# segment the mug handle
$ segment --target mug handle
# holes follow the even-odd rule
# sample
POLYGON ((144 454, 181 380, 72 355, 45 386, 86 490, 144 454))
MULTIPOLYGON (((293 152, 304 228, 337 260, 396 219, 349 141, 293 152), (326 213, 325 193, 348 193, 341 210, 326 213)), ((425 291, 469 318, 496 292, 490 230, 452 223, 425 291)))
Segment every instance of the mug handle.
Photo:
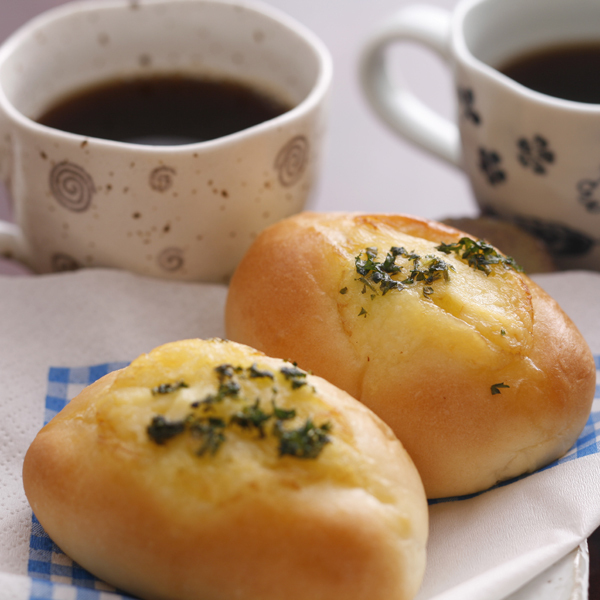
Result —
POLYGON ((457 125, 439 115, 428 107, 403 85, 393 85, 387 73, 384 52, 392 44, 401 41, 408 41, 422 44, 435 52, 448 64, 450 57, 451 15, 448 11, 432 6, 416 5, 403 8, 381 25, 369 38, 363 50, 360 61, 360 77, 362 86, 367 98, 375 112, 397 133, 433 154, 457 167, 461 167, 461 157, 460 136, 457 125))
MULTIPOLYGON (((14 260, 22 264, 27 268, 30 268, 28 263, 23 234, 19 226, 8 221, 0 220, 0 257, 14 260)), ((0 144, 0 181, 7 183, 9 179, 11 160, 10 139, 2 134, 6 127, 0 127, 0 136, 3 140, 0 144)), ((1 118, 0 119, 0 125, 5 125, 1 118)))
POLYGON ((9 222, 0 220, 0 256, 6 258, 13 259, 26 264, 25 255, 23 251, 22 236, 20 228, 16 225, 9 222))

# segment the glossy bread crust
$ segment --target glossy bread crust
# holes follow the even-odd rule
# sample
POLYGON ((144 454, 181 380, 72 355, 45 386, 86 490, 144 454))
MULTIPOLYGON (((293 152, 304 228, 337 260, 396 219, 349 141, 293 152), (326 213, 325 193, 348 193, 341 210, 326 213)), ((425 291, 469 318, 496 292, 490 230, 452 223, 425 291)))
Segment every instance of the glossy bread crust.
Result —
MULTIPOLYGON (((50 537, 74 560, 108 583, 142 598, 180 600, 203 598, 214 600, 294 600, 342 598, 356 600, 404 600, 414 597, 423 577, 427 531, 427 505, 422 484, 410 458, 384 423, 354 399, 322 379, 308 375, 296 390, 280 370, 291 365, 232 342, 189 340, 165 345, 139 358, 125 369, 108 375, 86 389, 39 433, 25 457, 24 487, 33 510, 50 537), (158 445, 148 436, 147 427, 154 413, 162 414, 171 422, 188 413, 195 398, 206 398, 220 386, 214 368, 222 364, 243 368, 234 375, 244 397, 261 399, 261 408, 271 410, 271 386, 280 387, 275 400, 279 408, 296 407, 300 420, 310 416, 316 424, 331 423, 331 440, 314 460, 277 455, 277 442, 265 425, 265 435, 235 426, 227 427, 226 440, 215 454, 197 455, 199 440, 183 434, 158 445), (275 374, 275 379, 248 377, 251 364, 275 374), (164 395, 152 390, 163 383, 187 384, 164 395)), ((240 395, 222 400, 202 415, 216 415, 224 409, 239 410, 243 403, 240 395)))
MULTIPOLYGON (((274 225, 260 235, 239 266, 231 282, 226 311, 226 336, 276 356, 290 358, 358 398, 390 425, 415 462, 430 498, 463 495, 487 489, 496 483, 536 469, 563 455, 578 437, 589 415, 595 387, 595 367, 592 353, 578 330, 555 302, 526 276, 507 266, 491 265, 489 274, 474 268, 453 251, 447 254, 436 249, 441 243, 456 243, 467 234, 436 222, 400 215, 330 214, 304 213, 274 225), (448 264, 448 278, 410 283, 386 293, 356 272, 355 257, 366 260, 366 248, 377 248, 377 260, 381 262, 390 248, 400 246, 420 256, 420 266, 434 256, 448 264)), ((401 256, 395 262, 403 267, 401 280, 408 277, 415 263, 401 256)))

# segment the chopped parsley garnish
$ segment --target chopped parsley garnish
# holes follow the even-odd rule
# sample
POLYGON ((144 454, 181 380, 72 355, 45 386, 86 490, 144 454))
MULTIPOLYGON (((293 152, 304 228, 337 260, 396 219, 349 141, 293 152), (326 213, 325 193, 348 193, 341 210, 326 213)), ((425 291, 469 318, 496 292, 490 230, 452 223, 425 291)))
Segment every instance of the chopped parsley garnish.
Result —
POLYGON ((413 262, 413 268, 411 269, 409 277, 401 282, 406 285, 422 281, 432 290, 428 294, 433 293, 433 289, 429 286, 434 282, 443 278, 445 281, 449 281, 449 270, 456 270, 450 265, 440 258, 432 255, 427 255, 422 257, 412 254, 409 259, 413 262))
POLYGON ((383 296, 392 289, 400 290, 405 288, 399 281, 392 279, 392 275, 399 273, 401 270, 401 266, 395 264, 395 260, 398 255, 404 255, 405 251, 404 248, 392 247, 382 263, 376 260, 378 249, 373 247, 365 249, 366 259, 362 259, 360 255, 355 258, 355 267, 357 272, 360 276, 358 280, 364 284, 363 289, 364 294, 368 288, 377 293, 376 286, 378 286, 383 296))
POLYGON ((185 428, 185 421, 168 422, 162 415, 158 415, 152 418, 151 424, 147 428, 148 434, 155 443, 162 445, 170 439, 182 433, 185 428))
MULTIPOLYGON (((377 261, 378 249, 373 247, 366 248, 364 253, 367 257, 362 259, 362 254, 355 257, 355 267, 359 276, 357 280, 363 284, 362 294, 370 290, 372 300, 380 293, 384 295, 393 290, 401 291, 418 282, 424 283, 423 294, 428 299, 434 292, 433 283, 442 279, 449 282, 449 272, 454 267, 435 255, 427 255, 422 257, 414 252, 409 252, 403 247, 392 246, 387 253, 383 261, 377 261), (404 268, 396 263, 397 256, 408 260, 408 276, 401 280, 397 279, 404 268)), ((362 307, 358 316, 367 316, 367 311, 362 307)))
POLYGON ((264 437, 264 425, 273 415, 265 413, 259 406, 259 399, 257 399, 253 405, 245 405, 242 410, 237 412, 230 418, 230 422, 239 426, 245 429, 251 429, 253 428, 257 430, 261 438, 264 437))
POLYGON ((291 384, 293 390, 307 384, 306 377, 308 374, 294 366, 292 367, 282 367, 280 371, 291 384))
MULTIPOLYGON (((260 438, 266 437, 269 430, 279 441, 279 456, 289 455, 301 458, 316 458, 324 446, 331 441, 328 435, 331 430, 331 425, 326 423, 320 427, 315 426, 310 418, 300 428, 287 430, 283 423, 296 417, 296 410, 281 408, 276 405, 277 387, 270 387, 264 391, 273 393, 272 403, 272 411, 261 409, 261 398, 257 398, 251 403, 242 396, 242 387, 236 377, 251 379, 256 378, 265 378, 275 380, 275 373, 261 369, 255 364, 248 368, 234 367, 228 363, 214 368, 218 378, 218 391, 190 404, 191 411, 184 420, 169 421, 162 415, 154 416, 147 428, 148 437, 158 445, 164 445, 170 440, 186 432, 201 443, 196 450, 197 456, 214 455, 226 440, 225 431, 230 427, 236 426, 246 430, 255 430, 260 438), (217 414, 216 403, 224 401, 228 396, 244 404, 225 416, 220 416, 227 405, 223 405, 217 414), (270 419, 275 421, 272 429, 266 430, 266 424, 270 419), (209 416, 205 413, 210 410, 209 416)), ((292 391, 307 384, 307 373, 301 370, 294 364, 280 368, 281 376, 291 384, 292 391)), ((170 384, 169 390, 178 389, 179 384, 170 384)))
POLYGON ((203 456, 207 452, 213 455, 217 452, 221 445, 226 439, 223 431, 227 425, 222 419, 214 417, 196 419, 192 417, 188 418, 189 424, 189 428, 193 436, 200 439, 202 443, 196 452, 199 456, 203 456))
POLYGON ((286 420, 293 419, 296 415, 296 409, 286 409, 278 408, 273 400, 272 406, 273 404, 273 416, 278 420, 286 420))
POLYGON ((309 417, 304 425, 296 429, 289 430, 285 430, 280 421, 275 422, 274 433, 280 440, 279 447, 279 456, 289 455, 299 458, 316 458, 320 453, 325 445, 331 441, 329 435, 332 426, 328 422, 319 427, 315 425, 309 417))
POLYGON ((491 388, 491 393, 492 395, 496 395, 501 393, 500 388, 508 388, 511 386, 504 384, 502 381, 501 383, 497 383, 492 385, 491 388))
POLYGON ((248 371, 250 378, 267 378, 274 379, 273 373, 267 370, 259 370, 257 366, 254 362, 251 366, 248 371))
POLYGON ((344 295, 348 292, 348 288, 346 287, 345 287, 341 289, 339 293, 343 295, 344 295))
POLYGON ((225 397, 233 397, 237 396, 241 389, 240 384, 236 381, 230 380, 228 381, 224 381, 220 384, 217 396, 218 399, 221 399, 225 397))
POLYGON ((491 272, 491 266, 496 265, 501 265, 505 268, 510 268, 517 271, 522 271, 513 258, 502 255, 491 245, 483 240, 477 241, 467 237, 462 237, 458 242, 447 244, 443 243, 435 248, 447 254, 454 252, 460 258, 467 261, 468 265, 477 270, 481 270, 489 276, 491 272))
POLYGON ((186 388, 190 387, 183 381, 179 381, 174 383, 165 383, 158 386, 154 387, 151 391, 153 395, 162 394, 167 394, 178 390, 182 388, 186 388))

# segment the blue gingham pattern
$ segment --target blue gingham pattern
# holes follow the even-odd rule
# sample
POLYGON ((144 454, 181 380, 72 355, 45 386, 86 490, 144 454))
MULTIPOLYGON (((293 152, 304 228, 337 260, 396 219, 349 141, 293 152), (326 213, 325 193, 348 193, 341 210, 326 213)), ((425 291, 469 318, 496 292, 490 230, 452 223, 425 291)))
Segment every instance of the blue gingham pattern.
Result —
MULTIPOLYGON (((71 560, 54 544, 33 514, 30 541, 30 549, 28 571, 32 580, 30 600, 126 600, 132 598, 117 591, 95 577, 71 560)), ((50 368, 45 406, 44 425, 48 422, 73 398, 87 386, 111 371, 124 367, 128 363, 116 362, 87 367, 67 368, 50 368)), ((599 383, 600 356, 595 356, 597 381, 595 398, 591 414, 583 431, 573 447, 565 456, 545 467, 545 469, 588 455, 598 453, 600 449, 600 387, 599 383)), ((430 504, 466 499, 478 494, 449 499, 429 500, 430 504)), ((519 478, 498 485, 508 485, 519 478)))
MULTIPOLYGON (((95 577, 69 558, 48 536, 35 516, 32 515, 28 572, 31 579, 30 600, 123 600, 131 598, 118 592, 112 587, 95 577)), ((50 367, 48 375, 47 393, 45 401, 44 426, 87 386, 108 373, 126 366, 126 362, 113 362, 87 367, 67 368, 50 367)))

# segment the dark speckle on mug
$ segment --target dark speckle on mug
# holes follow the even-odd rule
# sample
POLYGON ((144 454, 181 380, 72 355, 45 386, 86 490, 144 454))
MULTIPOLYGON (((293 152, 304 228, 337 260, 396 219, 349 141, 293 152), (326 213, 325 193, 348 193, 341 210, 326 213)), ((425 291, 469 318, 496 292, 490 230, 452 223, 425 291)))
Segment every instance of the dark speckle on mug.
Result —
POLYGON ((256 30, 253 34, 253 38, 256 43, 260 43, 264 41, 265 37, 265 36, 264 32, 260 30, 256 30))
POLYGON ((103 32, 99 34, 98 35, 97 39, 98 43, 102 46, 105 46, 109 44, 110 40, 110 38, 108 34, 104 32, 103 32))
POLYGON ((143 67, 148 67, 152 64, 152 59, 150 55, 148 54, 143 54, 139 56, 138 61, 140 66, 143 67))
POLYGON ((137 219, 139 219, 141 217, 141 213, 139 212, 134 212, 132 216, 132 218, 137 219))

